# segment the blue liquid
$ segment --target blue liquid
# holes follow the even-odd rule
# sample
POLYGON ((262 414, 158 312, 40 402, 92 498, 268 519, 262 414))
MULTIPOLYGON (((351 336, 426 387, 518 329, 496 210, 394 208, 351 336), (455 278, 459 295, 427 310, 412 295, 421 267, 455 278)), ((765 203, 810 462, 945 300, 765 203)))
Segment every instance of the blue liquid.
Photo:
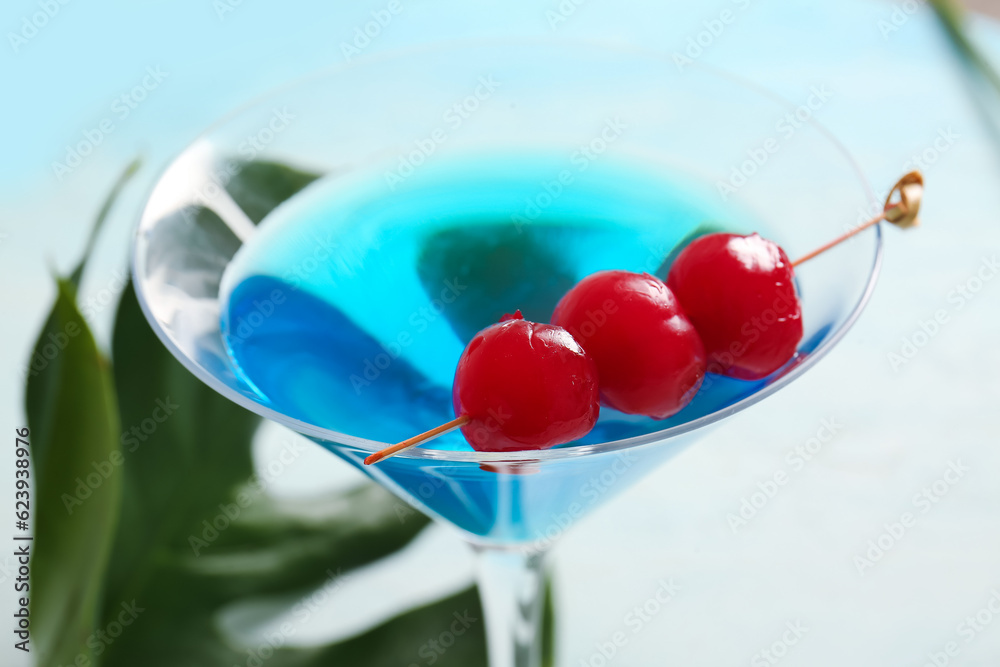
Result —
MULTIPOLYGON (((266 405, 305 422, 357 437, 393 443, 452 419, 451 384, 458 358, 473 333, 520 307, 527 319, 547 321, 558 299, 578 280, 596 271, 617 268, 665 276, 668 256, 688 235, 707 228, 749 233, 762 227, 745 213, 724 207, 709 187, 654 168, 601 161, 581 172, 561 156, 524 155, 432 162, 392 189, 376 171, 319 180, 271 213, 230 264, 222 282, 222 330, 235 367, 266 405)), ((615 489, 647 467, 604 454, 542 466, 528 474, 498 474, 475 465, 393 458, 365 471, 416 504, 487 542, 516 542, 542 539, 579 504, 584 510, 606 493, 592 483, 613 472, 615 489)), ((575 444, 601 443, 649 433, 726 408, 763 385, 710 376, 694 401, 673 419, 658 421, 603 409, 596 429, 575 444)), ((434 449, 472 450, 457 431, 429 444, 434 449)), ((325 441, 321 443, 359 467, 362 451, 325 441)), ((675 451, 683 438, 674 447, 643 447, 637 455, 661 459, 675 451)))

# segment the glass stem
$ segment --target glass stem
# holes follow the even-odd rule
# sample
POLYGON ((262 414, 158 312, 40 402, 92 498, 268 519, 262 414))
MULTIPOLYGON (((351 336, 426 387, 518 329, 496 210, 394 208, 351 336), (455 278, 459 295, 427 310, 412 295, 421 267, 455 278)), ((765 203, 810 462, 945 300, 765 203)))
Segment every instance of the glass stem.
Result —
POLYGON ((490 667, 539 667, 541 655, 541 622, 545 593, 545 583, 543 567, 544 553, 538 552, 476 547, 478 566, 478 585, 485 617, 490 667))

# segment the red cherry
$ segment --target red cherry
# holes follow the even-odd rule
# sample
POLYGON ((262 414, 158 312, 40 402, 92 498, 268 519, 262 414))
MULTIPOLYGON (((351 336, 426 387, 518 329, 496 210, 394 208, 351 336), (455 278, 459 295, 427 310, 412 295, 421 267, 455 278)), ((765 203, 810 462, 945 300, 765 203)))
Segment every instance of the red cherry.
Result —
POLYGON ((671 266, 667 282, 700 335, 709 358, 708 370, 741 379, 760 379, 772 373, 792 358, 803 335, 800 303, 795 291, 794 270, 785 252, 776 244, 755 234, 744 236, 722 233, 701 236, 686 247, 671 266))
POLYGON ((475 450, 492 452, 543 449, 575 440, 585 435, 593 428, 599 415, 598 376, 594 361, 566 330, 555 326, 524 321, 519 311, 480 332, 470 341, 459 361, 454 383, 453 398, 456 415, 468 415, 472 420, 462 427, 462 432, 475 450))
POLYGON ((593 358, 597 366, 603 403, 625 413, 646 415, 658 419, 668 418, 680 410, 695 396, 704 376, 706 360, 702 342, 672 293, 663 282, 650 275, 621 271, 603 271, 584 278, 560 300, 553 315, 552 322, 567 329, 593 358))

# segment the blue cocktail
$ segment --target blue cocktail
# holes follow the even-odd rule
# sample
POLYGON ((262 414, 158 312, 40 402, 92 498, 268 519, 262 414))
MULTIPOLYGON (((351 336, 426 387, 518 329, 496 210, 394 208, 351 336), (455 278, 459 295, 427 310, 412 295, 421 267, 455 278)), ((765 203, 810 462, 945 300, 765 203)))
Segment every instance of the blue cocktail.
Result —
POLYGON ((748 178, 742 165, 788 110, 781 99, 697 66, 680 71, 666 58, 621 50, 540 42, 427 49, 319 75, 253 104, 208 132, 174 161, 151 194, 138 230, 133 269, 140 300, 157 334, 192 372, 235 402, 311 438, 434 518, 457 528, 480 552, 492 667, 534 665, 541 556, 573 522, 691 443, 712 425, 783 387, 828 351, 857 317, 873 286, 880 255, 880 231, 871 228, 798 271, 806 334, 793 361, 767 378, 752 382, 710 375, 691 405, 663 422, 604 409, 595 429, 579 441, 541 452, 475 453, 456 432, 368 468, 360 462, 375 450, 453 418, 450 387, 459 355, 472 334, 518 308, 530 319, 546 321, 560 297, 583 276, 612 267, 664 276, 674 250, 699 232, 719 230, 766 233, 793 254, 810 250, 872 210, 873 198, 853 162, 822 128, 807 123, 748 178), (263 163, 284 194, 233 188, 236 174, 263 163), (248 136, 257 138, 250 153, 242 149, 248 136))

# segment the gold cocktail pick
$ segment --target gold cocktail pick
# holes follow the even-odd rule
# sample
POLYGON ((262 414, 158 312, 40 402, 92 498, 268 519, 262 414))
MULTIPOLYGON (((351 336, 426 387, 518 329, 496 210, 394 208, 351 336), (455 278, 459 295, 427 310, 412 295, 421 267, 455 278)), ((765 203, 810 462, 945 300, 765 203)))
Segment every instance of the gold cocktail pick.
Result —
POLYGON ((796 267, 883 220, 887 221, 903 229, 909 228, 919 224, 918 216, 923 192, 923 177, 919 171, 911 171, 898 180, 890 191, 885 202, 883 212, 839 237, 793 262, 791 266, 796 267))

